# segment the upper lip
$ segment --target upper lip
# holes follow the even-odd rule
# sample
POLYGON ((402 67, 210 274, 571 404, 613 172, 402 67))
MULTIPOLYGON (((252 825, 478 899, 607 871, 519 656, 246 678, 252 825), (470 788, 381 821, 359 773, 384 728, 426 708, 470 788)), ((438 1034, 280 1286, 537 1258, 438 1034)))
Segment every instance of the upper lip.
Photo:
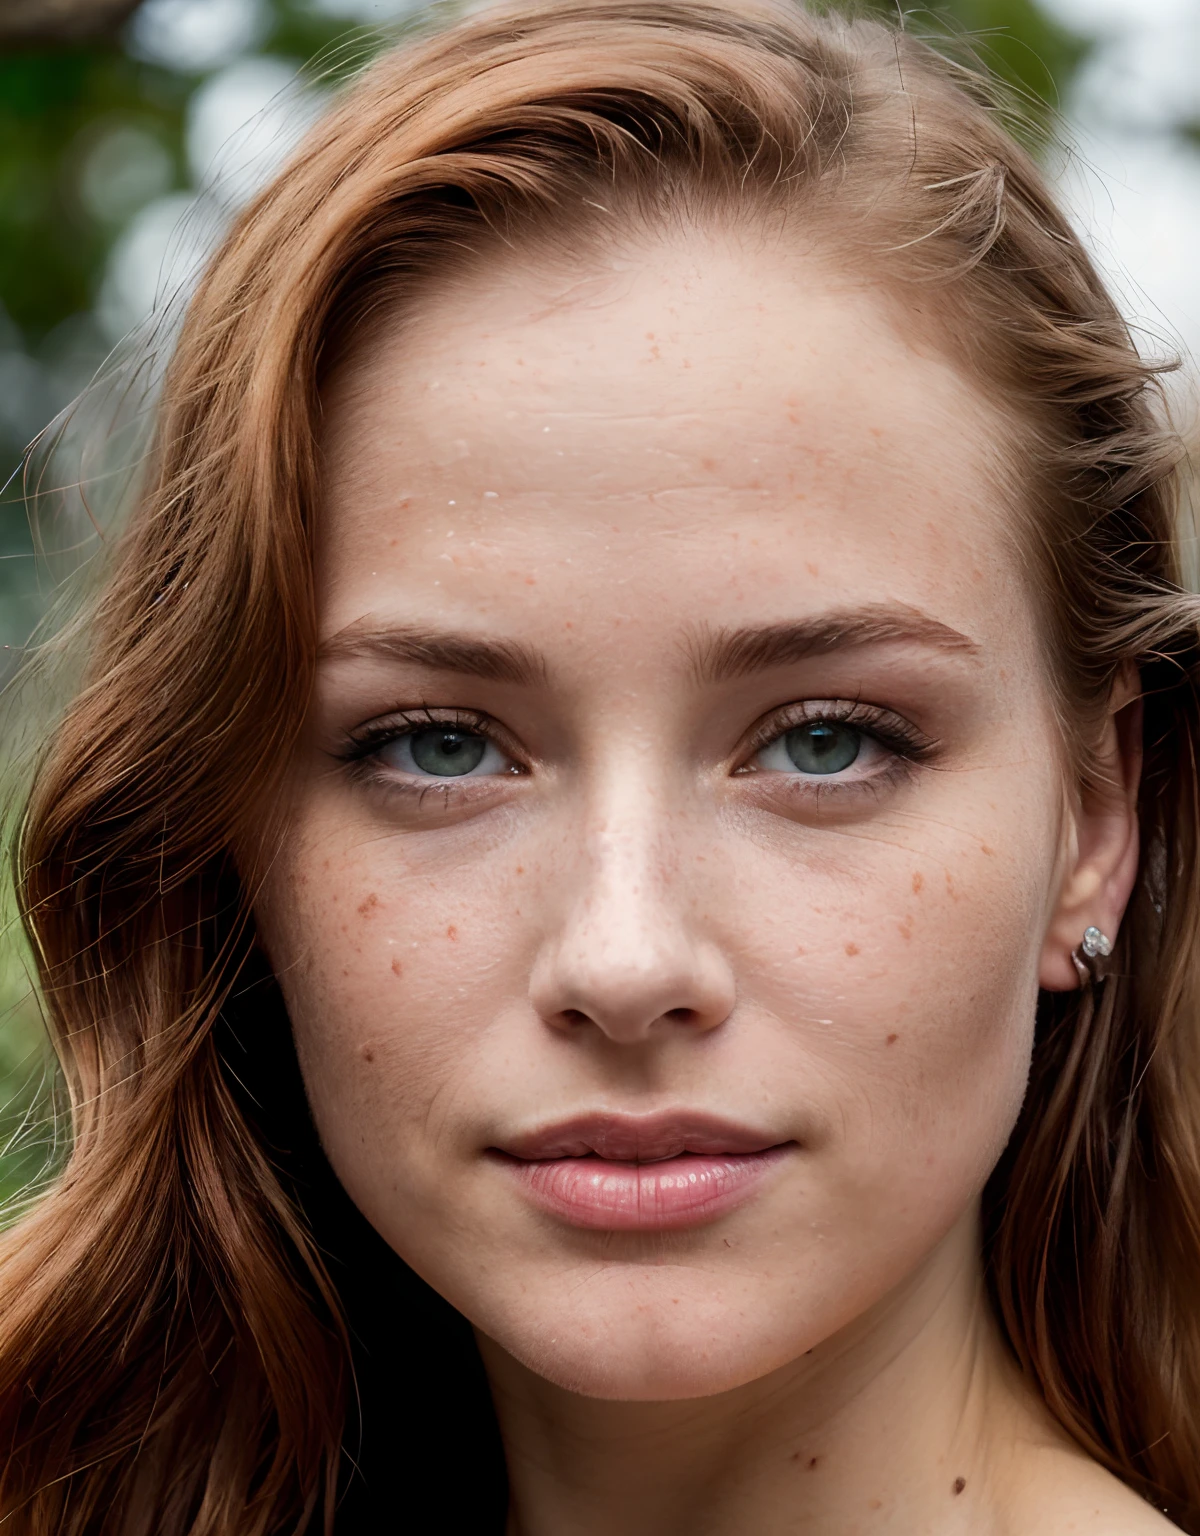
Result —
POLYGON ((703 1112, 678 1110, 642 1115, 593 1112, 514 1134, 495 1149, 521 1160, 536 1161, 592 1155, 611 1161, 653 1162, 687 1153, 715 1155, 760 1153, 792 1139, 703 1112))

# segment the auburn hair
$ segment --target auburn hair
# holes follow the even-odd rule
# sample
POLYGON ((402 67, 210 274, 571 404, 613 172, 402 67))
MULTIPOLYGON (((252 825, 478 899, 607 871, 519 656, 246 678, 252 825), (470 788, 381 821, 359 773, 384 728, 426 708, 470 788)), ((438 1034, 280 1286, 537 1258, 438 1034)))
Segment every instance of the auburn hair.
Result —
POLYGON ((83 677, 38 763, 16 850, 16 875, 52 1035, 70 1096, 71 1154, 51 1188, 0 1241, 0 1514, 28 1536, 245 1536, 330 1527, 352 1377, 342 1295, 262 1098, 245 1090, 233 1056, 254 950, 253 896, 277 836, 283 774, 307 705, 314 658, 313 531, 321 500, 320 389, 325 373, 382 305, 419 304, 423 285, 504 246, 580 252, 686 221, 766 219, 890 292, 905 323, 927 332, 1003 409, 1021 552, 1042 604, 1044 647, 1072 764, 1086 783, 1093 732, 1118 675, 1140 668, 1145 707, 1141 869, 1103 986, 1043 996, 1024 1112, 985 1194, 985 1259, 996 1315, 1021 1368, 1077 1443, 1193 1534, 1200 1530, 1200 604, 1183 587, 1176 525, 1179 449, 1161 410, 1161 388, 982 70, 888 23, 760 0, 529 0, 480 13, 382 56, 350 84, 284 170, 237 219, 191 298, 166 377, 138 497, 89 620, 83 677))

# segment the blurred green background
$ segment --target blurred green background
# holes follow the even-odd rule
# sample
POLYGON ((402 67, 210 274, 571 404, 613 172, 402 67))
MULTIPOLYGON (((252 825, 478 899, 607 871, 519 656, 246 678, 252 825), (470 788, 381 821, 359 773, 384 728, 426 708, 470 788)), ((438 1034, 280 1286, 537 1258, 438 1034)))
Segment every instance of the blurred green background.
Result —
MULTIPOLYGON (((269 171, 343 71, 410 24, 423 7, 402 0, 89 0, 4 0, 0 7, 0 485, 0 683, 11 675, 32 630, 53 597, 59 567, 36 557, 20 468, 25 445, 77 397, 114 346, 180 281, 232 210, 269 171), (302 69, 310 84, 300 93, 289 84, 302 69)), ((919 28, 935 22, 975 35, 980 53, 1037 101, 1067 107, 1090 64, 1120 42, 1112 4, 1097 0, 943 0, 911 16, 919 28)), ((54 1161, 55 1132, 48 1114, 53 1078, 10 894, 0 907, 0 1201, 18 1210, 20 1194, 54 1161)), ((1200 119, 1185 95, 1155 132, 1187 151, 1200 119)), ((16 753, 13 711, 0 716, 0 767, 16 753)))

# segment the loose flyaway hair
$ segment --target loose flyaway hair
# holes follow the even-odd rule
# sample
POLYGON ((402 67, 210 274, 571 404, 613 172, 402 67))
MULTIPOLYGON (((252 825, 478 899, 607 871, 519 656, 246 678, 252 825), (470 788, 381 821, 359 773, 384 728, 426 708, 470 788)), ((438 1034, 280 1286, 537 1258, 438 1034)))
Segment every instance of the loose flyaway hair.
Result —
MULTIPOLYGON (((354 1399, 342 1302, 294 1181, 231 1064, 228 1021, 254 952, 252 901, 277 836, 283 774, 308 702, 314 655, 313 532, 320 505, 320 386, 383 308, 420 308, 422 292, 502 248, 566 262, 708 221, 769 230, 891 297, 898 322, 922 331, 987 391, 1007 425, 995 452, 1012 501, 1013 531, 1036 591, 1066 746, 1083 795, 1094 791, 1090 749, 1117 676, 1139 668, 1146 704, 1141 869, 1103 988, 1043 997, 1026 1107, 985 1198, 987 1272, 998 1319, 1021 1368, 1077 1443, 1193 1533, 1200 1533, 1200 832, 1197 599, 1182 589, 1175 522, 1179 447, 1164 423, 1156 380, 983 72, 890 24, 758 0, 553 0, 492 9, 379 59, 349 86, 282 173, 235 222, 191 300, 165 382, 142 488, 89 621, 82 680, 40 760, 15 853, 21 904, 71 1105, 73 1147, 60 1178, 0 1243, 0 1512, 25 1536, 253 1536, 330 1527, 345 1416, 354 1399)), ((396 1470, 404 1488, 423 1476, 417 1465, 396 1470)))

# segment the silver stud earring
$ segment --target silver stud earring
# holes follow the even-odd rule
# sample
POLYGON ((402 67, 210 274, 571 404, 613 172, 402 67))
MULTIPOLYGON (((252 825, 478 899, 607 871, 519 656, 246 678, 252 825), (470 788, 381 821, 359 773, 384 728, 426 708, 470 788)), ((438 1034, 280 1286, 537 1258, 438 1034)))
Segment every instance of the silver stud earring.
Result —
POLYGON ((1109 938, 1096 926, 1088 926, 1083 935, 1081 946, 1084 955, 1090 959, 1095 959, 1099 957, 1108 957, 1112 951, 1112 944, 1109 938))

